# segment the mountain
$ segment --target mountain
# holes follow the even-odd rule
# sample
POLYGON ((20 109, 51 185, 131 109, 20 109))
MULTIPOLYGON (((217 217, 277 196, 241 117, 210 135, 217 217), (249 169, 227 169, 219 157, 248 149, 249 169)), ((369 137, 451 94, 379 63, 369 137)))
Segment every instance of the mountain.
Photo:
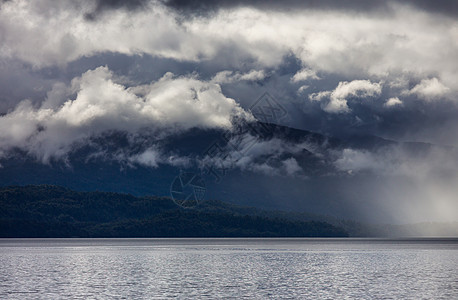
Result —
MULTIPOLYGON (((277 125, 258 122, 250 124, 242 124, 233 131, 196 129, 168 134, 147 131, 142 135, 133 136, 122 132, 108 132, 76 145, 63 158, 43 160, 32 153, 17 149, 0 158, 0 186, 52 184, 80 191, 100 191, 132 194, 139 197, 150 195, 171 196, 172 183, 183 172, 200 175, 205 186, 202 199, 223 201, 229 203, 272 210, 276 209, 295 212, 305 211, 314 214, 332 216, 339 219, 349 219, 373 223, 389 223, 393 221, 389 208, 383 207, 384 202, 373 196, 383 194, 380 176, 369 171, 354 172, 340 169, 338 162, 358 164, 370 163, 375 159, 363 157, 399 144, 410 157, 420 156, 434 145, 415 143, 400 143, 373 136, 361 136, 349 137, 344 140, 308 131, 277 125), (360 157, 341 158, 347 149, 352 149, 348 155, 363 155, 362 163, 360 157), (164 155, 155 154, 157 150, 164 155)), ((396 183, 407 187, 409 183, 396 179, 396 183)))
POLYGON ((0 188, 0 237, 345 237, 349 234, 343 229, 325 222, 313 221, 303 221, 263 216, 256 208, 237 207, 215 201, 205 202, 193 209, 185 209, 178 206, 168 197, 136 197, 126 194, 99 192, 76 192, 63 187, 44 185, 38 186, 11 187, 0 188))

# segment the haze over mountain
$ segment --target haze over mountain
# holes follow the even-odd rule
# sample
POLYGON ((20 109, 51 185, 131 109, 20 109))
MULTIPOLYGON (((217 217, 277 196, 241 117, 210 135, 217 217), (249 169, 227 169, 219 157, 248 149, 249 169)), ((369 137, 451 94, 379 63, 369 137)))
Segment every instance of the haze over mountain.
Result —
MULTIPOLYGON (((456 149, 421 143, 400 143, 372 136, 359 136, 343 140, 301 130, 265 123, 256 122, 240 125, 237 131, 193 129, 164 139, 144 135, 135 139, 123 132, 112 132, 90 139, 88 143, 75 147, 64 160, 53 160, 45 164, 36 161, 34 157, 22 151, 10 152, 8 158, 1 160, 0 179, 3 185, 52 184, 65 186, 79 190, 92 191, 96 190, 129 193, 139 196, 151 195, 170 196, 174 178, 184 172, 201 175, 205 186, 205 199, 221 200, 232 203, 266 208, 308 212, 374 223, 432 221, 427 219, 408 219, 404 211, 399 211, 403 205, 418 204, 421 198, 407 199, 395 194, 396 190, 403 193, 414 188, 407 169, 410 165, 418 165, 421 160, 436 153, 452 158, 456 158, 456 149), (380 162, 388 153, 392 154, 390 165, 380 162), (383 199, 391 189, 396 189, 390 194, 398 197, 383 199), (396 219, 392 209, 396 209, 400 213, 396 219), (393 206, 392 200, 402 201, 393 206)), ((409 207, 408 211, 415 211, 416 207, 409 207)))
POLYGON ((126 192, 138 196, 175 196, 182 192, 174 180, 181 174, 199 182, 191 191, 195 200, 219 200, 242 205, 306 212, 373 223, 454 222, 458 221, 458 117, 458 26, 456 1, 344 1, 281 1, 162 1, 158 0, 124 1, 101 0, 93 1, 9 0, 0 3, 0 185, 54 184, 84 191, 126 192))
POLYGON ((235 205, 219 201, 204 200, 191 209, 180 207, 169 197, 135 197, 131 195, 108 192, 77 192, 62 187, 47 185, 29 186, 13 186, 0 188, 0 237, 162 237, 348 237, 456 237, 458 230, 455 223, 425 223, 402 225, 372 225, 325 216, 300 212, 291 212, 276 210, 264 210, 253 207, 235 205))

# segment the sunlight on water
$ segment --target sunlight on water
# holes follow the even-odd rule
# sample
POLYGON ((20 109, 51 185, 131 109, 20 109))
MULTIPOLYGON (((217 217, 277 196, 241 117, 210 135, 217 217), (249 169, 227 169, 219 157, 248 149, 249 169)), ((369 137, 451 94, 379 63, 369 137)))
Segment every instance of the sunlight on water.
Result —
POLYGON ((94 298, 107 299, 165 298, 170 297, 231 298, 264 299, 268 297, 287 298, 372 299, 376 298, 415 299, 433 298, 458 299, 458 240, 397 240, 311 239, 97 239, 64 239, 26 240, 0 240, 0 299, 51 299, 74 298, 79 299, 94 298))

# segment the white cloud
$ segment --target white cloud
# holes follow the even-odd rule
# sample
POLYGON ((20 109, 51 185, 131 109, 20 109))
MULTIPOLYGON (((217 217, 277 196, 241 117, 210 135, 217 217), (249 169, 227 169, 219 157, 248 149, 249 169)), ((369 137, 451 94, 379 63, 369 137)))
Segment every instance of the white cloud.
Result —
POLYGON ((239 81, 256 81, 263 80, 266 76, 265 72, 262 70, 252 70, 247 73, 233 72, 234 71, 225 70, 227 71, 222 71, 217 73, 212 79, 212 82, 220 84, 231 83, 239 81))
POLYGON ((300 159, 301 155, 304 151, 311 153, 315 156, 321 158, 325 146, 317 144, 316 141, 310 141, 306 140, 294 142, 289 142, 275 137, 268 140, 264 140, 254 137, 249 134, 243 134, 232 138, 229 142, 230 146, 221 149, 221 155, 216 155, 213 157, 207 155, 197 162, 201 168, 212 166, 221 169, 230 169, 237 168, 243 171, 259 172, 267 175, 276 176, 304 177, 305 173, 296 158, 300 159))
POLYGON ((400 144, 393 144, 393 145, 379 148, 375 151, 362 150, 347 148, 341 151, 334 153, 337 155, 334 163, 338 170, 355 172, 366 171, 371 171, 379 175, 390 176, 402 176, 419 181, 427 181, 431 179, 439 180, 441 178, 454 178, 458 179, 458 175, 456 171, 458 166, 458 154, 455 149, 437 146, 433 146, 421 149, 416 152, 412 152, 412 149, 406 145, 400 144))
POLYGON ((312 101, 320 101, 327 98, 331 95, 331 91, 320 91, 322 92, 314 93, 309 95, 309 99, 312 101))
POLYGON ((361 98, 365 98, 372 97, 380 95, 381 91, 381 83, 372 83, 368 80, 355 80, 350 82, 340 82, 335 90, 316 93, 310 95, 309 98, 312 101, 320 101, 324 99, 329 98, 329 100, 323 107, 324 110, 330 113, 345 113, 350 111, 347 102, 349 97, 361 98))
POLYGON ((310 69, 304 68, 295 74, 291 79, 292 82, 296 82, 305 81, 311 79, 319 79, 315 71, 310 69))
POLYGON ((306 92, 306 90, 310 87, 307 85, 303 85, 297 90, 297 94, 300 95, 306 92))
POLYGON ((341 98, 345 98, 349 96, 362 97, 371 97, 379 95, 381 92, 381 83, 372 83, 368 80, 355 80, 350 82, 340 82, 336 89, 332 92, 331 97, 341 98))
POLYGON ((341 157, 336 160, 335 164, 337 168, 343 171, 351 172, 355 172, 371 170, 382 169, 384 166, 383 162, 381 162, 371 153, 367 151, 363 151, 351 149, 344 149, 341 154, 341 157))
POLYGON ((436 78, 429 79, 425 79, 423 80, 409 91, 405 92, 407 94, 415 94, 420 98, 428 101, 437 100, 446 96, 450 92, 450 88, 447 87, 443 84, 436 78))
POLYGON ((138 54, 145 53, 172 58, 192 60, 206 50, 191 46, 195 43, 200 43, 197 39, 193 41, 189 40, 183 48, 178 41, 190 38, 166 9, 159 5, 150 6, 148 9, 135 13, 135 17, 122 10, 112 12, 106 15, 99 15, 96 20, 92 21, 85 20, 85 14, 93 11, 95 2, 81 1, 59 1, 59 6, 53 0, 29 1, 16 0, 2 4, 0 12, 0 26, 3 30, 0 49, 0 55, 10 57, 17 57, 38 66, 42 66, 67 63, 83 56, 90 56, 98 52, 109 51, 127 54, 138 54))
POLYGON ((160 153, 157 150, 153 149, 148 149, 143 152, 142 153, 131 156, 128 160, 132 163, 137 163, 148 166, 153 167, 158 167, 158 165, 161 161, 160 153))
POLYGON ((357 15, 329 10, 314 10, 300 9, 296 11, 280 12, 242 7, 223 9, 207 17, 197 17, 184 20, 176 13, 157 2, 137 11, 114 10, 97 16, 96 20, 86 21, 83 16, 94 9, 94 4, 87 1, 59 1, 59 5, 50 0, 32 1, 17 0, 4 2, 0 11, 0 57, 14 57, 38 66, 61 65, 84 56, 90 56, 100 52, 116 52, 130 55, 145 54, 179 60, 201 61, 218 57, 223 49, 230 49, 236 58, 247 58, 248 54, 261 68, 278 66, 286 55, 292 54, 297 57, 302 65, 307 67, 292 78, 297 81, 315 77, 317 72, 321 74, 341 74, 350 78, 395 77, 411 74, 419 78, 428 78, 434 74, 443 81, 444 85, 458 91, 458 78, 456 54, 458 50, 456 40, 458 21, 445 17, 440 19, 434 14, 429 14, 409 6, 392 3, 390 14, 370 13, 357 15))
POLYGON ((403 102, 397 97, 391 97, 393 98, 389 98, 384 104, 385 107, 392 107, 400 105, 403 105, 403 102))
MULTIPOLYGON (((64 155, 69 151, 74 143, 104 132, 116 130, 132 133, 138 132, 145 128, 161 129, 161 135, 167 130, 186 130, 193 127, 208 128, 231 128, 231 118, 236 117, 251 119, 251 115, 243 110, 233 99, 227 98, 222 94, 219 85, 209 82, 201 81, 194 77, 175 77, 170 73, 165 74, 160 80, 147 85, 127 87, 117 82, 116 76, 106 67, 101 67, 86 72, 80 77, 73 79, 71 88, 58 85, 48 94, 48 98, 40 108, 33 107, 30 101, 23 101, 12 112, 0 117, 0 128, 10 128, 0 132, 0 149, 2 153, 14 147, 23 148, 44 161, 64 155), (62 98, 71 93, 77 94, 75 99, 62 98)), ((137 160, 155 162, 148 152, 144 157, 138 157, 137 160)))
POLYGON ((240 80, 251 81, 256 81, 263 80, 266 76, 265 72, 262 70, 251 70, 250 72, 243 74, 240 76, 240 80))
POLYGON ((126 162, 129 164, 139 164, 141 165, 155 168, 159 166, 159 164, 165 164, 178 167, 189 167, 192 163, 190 158, 181 156, 175 155, 171 153, 167 155, 156 148, 151 147, 144 150, 143 152, 131 155, 120 154, 117 158, 120 162, 126 162))
POLYGON ((294 158, 291 158, 284 160, 282 163, 284 167, 287 174, 287 175, 292 176, 297 174, 301 172, 302 170, 302 169, 294 158))

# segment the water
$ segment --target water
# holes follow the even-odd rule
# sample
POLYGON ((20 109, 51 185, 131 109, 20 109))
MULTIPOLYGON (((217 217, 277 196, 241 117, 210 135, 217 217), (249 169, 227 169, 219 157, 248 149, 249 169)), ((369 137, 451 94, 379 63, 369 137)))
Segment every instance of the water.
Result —
POLYGON ((458 239, 388 240, 364 239, 34 239, 2 239, 0 243, 0 299, 160 299, 172 297, 183 298, 231 298, 264 299, 268 298, 335 299, 458 299, 458 239))

